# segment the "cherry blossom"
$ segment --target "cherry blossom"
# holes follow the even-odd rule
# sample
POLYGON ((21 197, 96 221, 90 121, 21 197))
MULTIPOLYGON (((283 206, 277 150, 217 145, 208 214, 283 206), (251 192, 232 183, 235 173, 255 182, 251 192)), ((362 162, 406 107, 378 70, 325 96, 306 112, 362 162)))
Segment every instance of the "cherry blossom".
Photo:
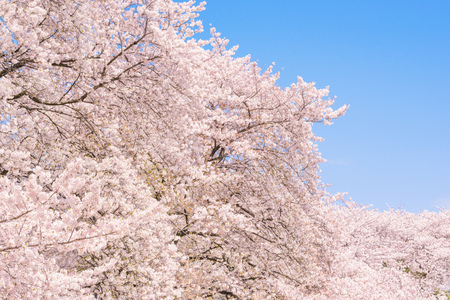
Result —
POLYGON ((285 89, 276 84, 280 74, 261 69, 249 56, 236 57, 236 50, 212 27, 209 40, 197 40, 195 34, 203 30, 199 15, 206 5, 193 1, 178 3, 168 0, 112 0, 96 1, 70 0, 0 0, 0 204, 0 294, 2 298, 55 299, 357 299, 369 296, 373 299, 406 299, 445 298, 448 287, 448 212, 414 214, 395 211, 383 213, 362 208, 348 201, 346 206, 337 206, 343 195, 329 195, 320 180, 319 165, 323 161, 316 145, 322 140, 311 131, 314 123, 332 124, 333 120, 345 114, 347 106, 333 110, 334 98, 328 98, 328 89, 319 89, 301 78, 285 89))

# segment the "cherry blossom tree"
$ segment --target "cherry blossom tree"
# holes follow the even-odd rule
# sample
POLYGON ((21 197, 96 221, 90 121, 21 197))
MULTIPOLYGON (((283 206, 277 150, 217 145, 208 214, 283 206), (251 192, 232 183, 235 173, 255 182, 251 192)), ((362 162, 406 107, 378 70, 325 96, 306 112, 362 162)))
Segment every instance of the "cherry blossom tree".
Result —
POLYGON ((177 266, 173 259, 176 255, 176 249, 172 243, 167 209, 152 198, 152 191, 127 162, 118 158, 107 158, 98 163, 91 159, 75 159, 57 176, 39 166, 30 166, 30 155, 18 151, 12 152, 8 150, 3 153, 8 162, 4 164, 10 176, 1 178, 2 239, 0 260, 2 264, 0 290, 4 298, 13 299, 19 296, 29 299, 48 298, 62 299, 89 298, 102 295, 108 298, 134 297, 147 294, 158 295, 173 295, 174 277, 177 266), (12 164, 21 166, 16 171, 12 164), (31 170, 23 175, 23 170, 31 170))
POLYGON ((337 269, 340 283, 336 286, 346 293, 350 293, 351 298, 358 298, 368 293, 375 295, 374 299, 388 298, 395 299, 427 299, 431 298, 446 299, 450 297, 448 292, 450 285, 450 244, 448 227, 450 222, 449 211, 412 213, 401 210, 392 210, 384 212, 380 212, 363 207, 347 200, 346 206, 335 211, 341 227, 340 250, 343 262, 335 266, 342 266, 337 269))
MULTIPOLYGON (((321 160, 315 148, 311 126, 312 122, 327 122, 344 113, 345 107, 335 112, 329 107, 334 101, 325 99, 328 90, 319 90, 301 80, 284 91, 275 84, 278 74, 272 75, 270 69, 262 73, 249 57, 233 58, 235 48, 226 50, 226 42, 213 30, 209 42, 190 39, 195 30, 201 30, 201 22, 193 20, 204 5, 195 7, 192 2, 177 4, 170 1, 135 2, 127 1, 2 1, 2 96, 2 147, 8 149, 2 164, 8 198, 17 193, 28 193, 33 189, 45 194, 14 198, 21 202, 40 199, 35 207, 15 205, 4 208, 3 229, 16 238, 3 245, 2 253, 10 255, 32 250, 35 272, 46 273, 41 264, 53 259, 55 272, 68 269, 80 288, 69 289, 92 295, 127 295, 157 285, 165 292, 170 291, 153 276, 136 276, 145 272, 154 274, 163 264, 168 270, 160 281, 189 297, 207 297, 217 295, 233 297, 277 297, 282 291, 276 287, 283 282, 316 290, 324 279, 317 271, 326 267, 327 241, 330 237, 320 213, 322 190, 318 187, 317 165, 321 160), (40 232, 50 230, 57 235, 51 239, 40 239, 40 232), (129 264, 142 266, 146 271, 128 270, 129 264), (151 213, 154 209, 167 212, 166 216, 151 213), (180 265, 176 273, 171 277, 174 262, 180 265), (10 231, 22 224, 29 230, 10 231), (71 256, 72 262, 57 263, 71 256), (105 170, 100 166, 117 162, 105 170), (107 180, 98 172, 112 175, 107 180)), ((56 283, 16 282, 17 274, 9 270, 7 283, 38 291, 45 283, 51 290, 56 283)), ((60 297, 67 291, 63 290, 56 294, 60 297)))
MULTIPOLYGON (((333 111, 327 89, 319 89, 301 79, 287 88, 280 88, 271 67, 263 71, 248 57, 235 57, 236 47, 227 48, 227 42, 212 28, 210 40, 196 40, 195 33, 203 30, 197 16, 206 3, 175 3, 169 0, 106 0, 102 1, 66 0, 0 0, 0 110, 1 116, 0 147, 0 294, 3 298, 80 299, 326 299, 355 299, 369 291, 381 299, 409 296, 425 298, 445 291, 447 261, 441 251, 447 247, 444 226, 440 232, 439 244, 418 259, 420 234, 414 234, 415 247, 407 238, 425 218, 428 226, 440 218, 434 215, 411 217, 401 214, 378 214, 356 208, 342 208, 332 204, 342 196, 328 195, 320 181, 318 164, 323 161, 315 144, 321 140, 312 133, 312 123, 329 123, 346 112, 346 106, 333 111), (398 216, 410 228, 399 234, 387 224, 398 216), (374 231, 369 225, 372 219, 388 231, 374 231), (377 237, 384 242, 375 247, 377 237)), ((425 233, 430 237, 438 232, 431 229, 425 233)))

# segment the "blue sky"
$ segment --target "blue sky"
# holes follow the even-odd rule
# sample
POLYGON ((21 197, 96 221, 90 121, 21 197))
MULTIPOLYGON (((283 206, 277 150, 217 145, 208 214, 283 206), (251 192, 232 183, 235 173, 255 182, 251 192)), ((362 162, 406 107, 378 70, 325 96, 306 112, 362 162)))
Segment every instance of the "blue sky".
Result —
POLYGON ((204 21, 205 31, 209 31, 209 23, 230 40, 230 45, 240 45, 237 55, 242 56, 249 54, 264 68, 276 62, 276 71, 281 70, 280 86, 287 86, 299 76, 308 81, 314 81, 319 89, 330 85, 330 96, 337 96, 335 108, 348 103, 350 108, 345 116, 330 126, 316 125, 314 131, 326 140, 319 144, 319 150, 328 161, 321 165, 323 182, 333 184, 327 189, 331 192, 348 192, 348 196, 358 203, 373 204, 374 208, 382 210, 401 207, 409 211, 436 210, 436 206, 450 208, 450 1, 357 0, 276 0, 210 0, 199 18, 204 21))

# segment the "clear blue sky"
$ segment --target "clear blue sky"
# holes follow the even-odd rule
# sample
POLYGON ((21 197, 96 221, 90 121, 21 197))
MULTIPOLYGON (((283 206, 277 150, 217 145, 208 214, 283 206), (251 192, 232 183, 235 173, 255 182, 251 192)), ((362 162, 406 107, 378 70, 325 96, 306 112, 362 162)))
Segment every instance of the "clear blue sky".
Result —
POLYGON ((415 1, 356 0, 352 1, 340 0, 210 0, 200 17, 204 22, 206 32, 210 23, 230 41, 230 45, 240 45, 237 55, 242 56, 249 54, 264 68, 275 61, 277 71, 282 69, 279 85, 286 86, 295 81, 298 75, 309 81, 315 81, 320 88, 330 85, 330 96, 337 95, 336 108, 344 104, 349 104, 350 108, 346 115, 331 126, 315 126, 315 132, 326 140, 319 144, 319 149, 328 162, 321 165, 323 182, 333 184, 328 190, 332 192, 348 192, 348 196, 358 203, 369 204, 380 210, 402 207, 408 211, 435 210, 437 206, 450 208, 450 1, 431 0, 415 1))

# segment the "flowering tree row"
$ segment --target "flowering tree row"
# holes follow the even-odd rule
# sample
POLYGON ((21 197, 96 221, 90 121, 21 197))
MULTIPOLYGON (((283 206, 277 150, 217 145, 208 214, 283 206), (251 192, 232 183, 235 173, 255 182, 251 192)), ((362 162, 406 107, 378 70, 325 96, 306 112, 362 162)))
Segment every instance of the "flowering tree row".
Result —
POLYGON ((312 123, 329 123, 346 112, 346 106, 333 111, 327 89, 319 89, 301 79, 284 90, 276 84, 279 74, 261 70, 249 57, 235 57, 235 48, 227 48, 227 42, 212 28, 210 40, 196 40, 193 36, 203 28, 197 17, 206 3, 176 3, 169 0, 113 0, 95 1, 73 0, 0 0, 0 296, 9 299, 214 299, 357 299, 370 294, 375 299, 419 299, 445 297, 449 266, 448 254, 447 213, 414 215, 398 212, 378 213, 349 204, 344 208, 334 204, 341 196, 327 194, 318 175, 318 164, 323 161, 315 143, 321 140, 312 133, 312 123))

